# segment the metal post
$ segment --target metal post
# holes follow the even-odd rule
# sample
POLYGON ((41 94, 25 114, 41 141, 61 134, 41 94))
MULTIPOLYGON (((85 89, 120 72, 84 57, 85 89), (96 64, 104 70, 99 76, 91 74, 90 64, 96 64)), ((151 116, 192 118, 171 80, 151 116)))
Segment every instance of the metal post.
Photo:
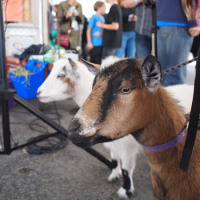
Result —
POLYGON ((152 36, 152 55, 156 57, 157 57, 157 9, 155 0, 144 0, 144 4, 148 7, 152 9, 152 30, 151 28, 152 36))
POLYGON ((10 132, 9 119, 9 118, 8 99, 6 93, 7 89, 8 91, 7 74, 6 69, 5 50, 5 41, 3 21, 3 14, 2 9, 3 9, 2 5, 2 1, 0 1, 0 42, 1 46, 0 51, 0 98, 2 110, 2 121, 3 135, 4 147, 4 151, 6 154, 10 154, 11 150, 10 132))
POLYGON ((157 10, 156 3, 152 8, 152 55, 156 57, 157 57, 157 10))

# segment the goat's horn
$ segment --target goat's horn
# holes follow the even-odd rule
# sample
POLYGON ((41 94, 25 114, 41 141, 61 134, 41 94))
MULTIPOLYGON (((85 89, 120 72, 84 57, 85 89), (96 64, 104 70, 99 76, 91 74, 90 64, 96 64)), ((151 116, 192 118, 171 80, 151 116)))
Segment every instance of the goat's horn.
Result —
POLYGON ((101 65, 93 63, 90 62, 85 60, 82 58, 81 57, 81 61, 85 64, 95 68, 99 71, 100 71, 101 67, 101 65))

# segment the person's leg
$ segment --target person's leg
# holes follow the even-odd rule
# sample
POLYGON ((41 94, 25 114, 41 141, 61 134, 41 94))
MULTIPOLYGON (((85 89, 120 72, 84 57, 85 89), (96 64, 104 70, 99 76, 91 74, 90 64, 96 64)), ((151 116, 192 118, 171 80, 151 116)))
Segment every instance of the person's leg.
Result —
MULTIPOLYGON (((192 43, 192 38, 189 34, 186 27, 161 27, 158 31, 158 58, 161 64, 163 70, 179 64, 187 60, 192 43)), ((163 76, 163 79, 162 84, 165 86, 180 84, 183 84, 185 80, 186 73, 186 69, 185 68, 181 68, 167 74, 163 76)))
POLYGON ((122 35, 122 47, 121 48, 117 48, 115 52, 115 56, 120 57, 118 58, 123 58, 125 54, 125 51, 127 46, 128 36, 129 32, 123 32, 122 35))
POLYGON ((191 51, 194 57, 198 56, 198 50, 200 46, 200 35, 196 37, 194 37, 193 43, 191 49, 191 51))
POLYGON ((152 37, 150 37, 136 33, 136 57, 139 58, 144 59, 150 54, 151 54, 152 45, 151 38, 152 37))
POLYGON ((86 49, 87 43, 83 42, 82 43, 82 54, 84 59, 87 60, 87 53, 86 49))
POLYGON ((96 51, 96 47, 93 47, 90 51, 90 62, 95 63, 96 61, 96 56, 95 58, 96 51))
POLYGON ((116 49, 112 48, 103 47, 102 57, 103 59, 107 57, 115 54, 116 49))
POLYGON ((102 55, 103 47, 101 46, 99 47, 98 48, 98 64, 101 64, 102 59, 102 55))
POLYGON ((99 47, 93 47, 95 48, 91 49, 90 54, 90 62, 97 64, 101 64, 101 57, 102 51, 102 47, 98 46, 99 47))
POLYGON ((128 31, 129 36, 127 41, 125 42, 127 42, 125 52, 125 57, 130 57, 135 58, 136 49, 135 38, 136 40, 136 35, 134 31, 130 31, 129 33, 128 31))

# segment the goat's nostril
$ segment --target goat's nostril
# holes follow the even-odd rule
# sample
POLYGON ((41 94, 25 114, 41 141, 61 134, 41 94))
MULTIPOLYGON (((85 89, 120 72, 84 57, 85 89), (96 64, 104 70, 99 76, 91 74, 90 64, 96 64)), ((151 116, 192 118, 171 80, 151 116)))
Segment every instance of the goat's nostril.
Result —
POLYGON ((41 91, 39 89, 37 92, 37 95, 40 95, 41 93, 41 91))
POLYGON ((69 130, 68 128, 69 132, 73 132, 77 131, 80 127, 81 126, 79 122, 78 121, 78 120, 73 119, 70 124, 69 126, 69 130))

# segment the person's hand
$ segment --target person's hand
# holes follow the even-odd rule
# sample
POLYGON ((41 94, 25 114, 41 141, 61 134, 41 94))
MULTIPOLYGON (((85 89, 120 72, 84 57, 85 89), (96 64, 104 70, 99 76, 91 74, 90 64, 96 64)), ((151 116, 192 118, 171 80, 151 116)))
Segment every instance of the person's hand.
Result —
POLYGON ((88 42, 87 46, 89 49, 93 49, 94 47, 92 43, 90 42, 88 42))
POLYGON ((72 17, 73 12, 69 10, 68 10, 65 17, 68 19, 68 18, 72 17))
POLYGON ((79 15, 77 10, 75 10, 74 9, 73 14, 75 17, 79 15))
POLYGON ((132 14, 130 15, 129 16, 129 21, 136 22, 137 20, 137 16, 133 14, 132 14))
POLYGON ((190 28, 189 27, 189 31, 191 35, 191 36, 195 37, 199 35, 200 33, 200 27, 198 26, 190 28))
POLYGON ((103 28, 103 25, 105 25, 101 22, 97 22, 96 25, 97 27, 102 28, 103 28))

